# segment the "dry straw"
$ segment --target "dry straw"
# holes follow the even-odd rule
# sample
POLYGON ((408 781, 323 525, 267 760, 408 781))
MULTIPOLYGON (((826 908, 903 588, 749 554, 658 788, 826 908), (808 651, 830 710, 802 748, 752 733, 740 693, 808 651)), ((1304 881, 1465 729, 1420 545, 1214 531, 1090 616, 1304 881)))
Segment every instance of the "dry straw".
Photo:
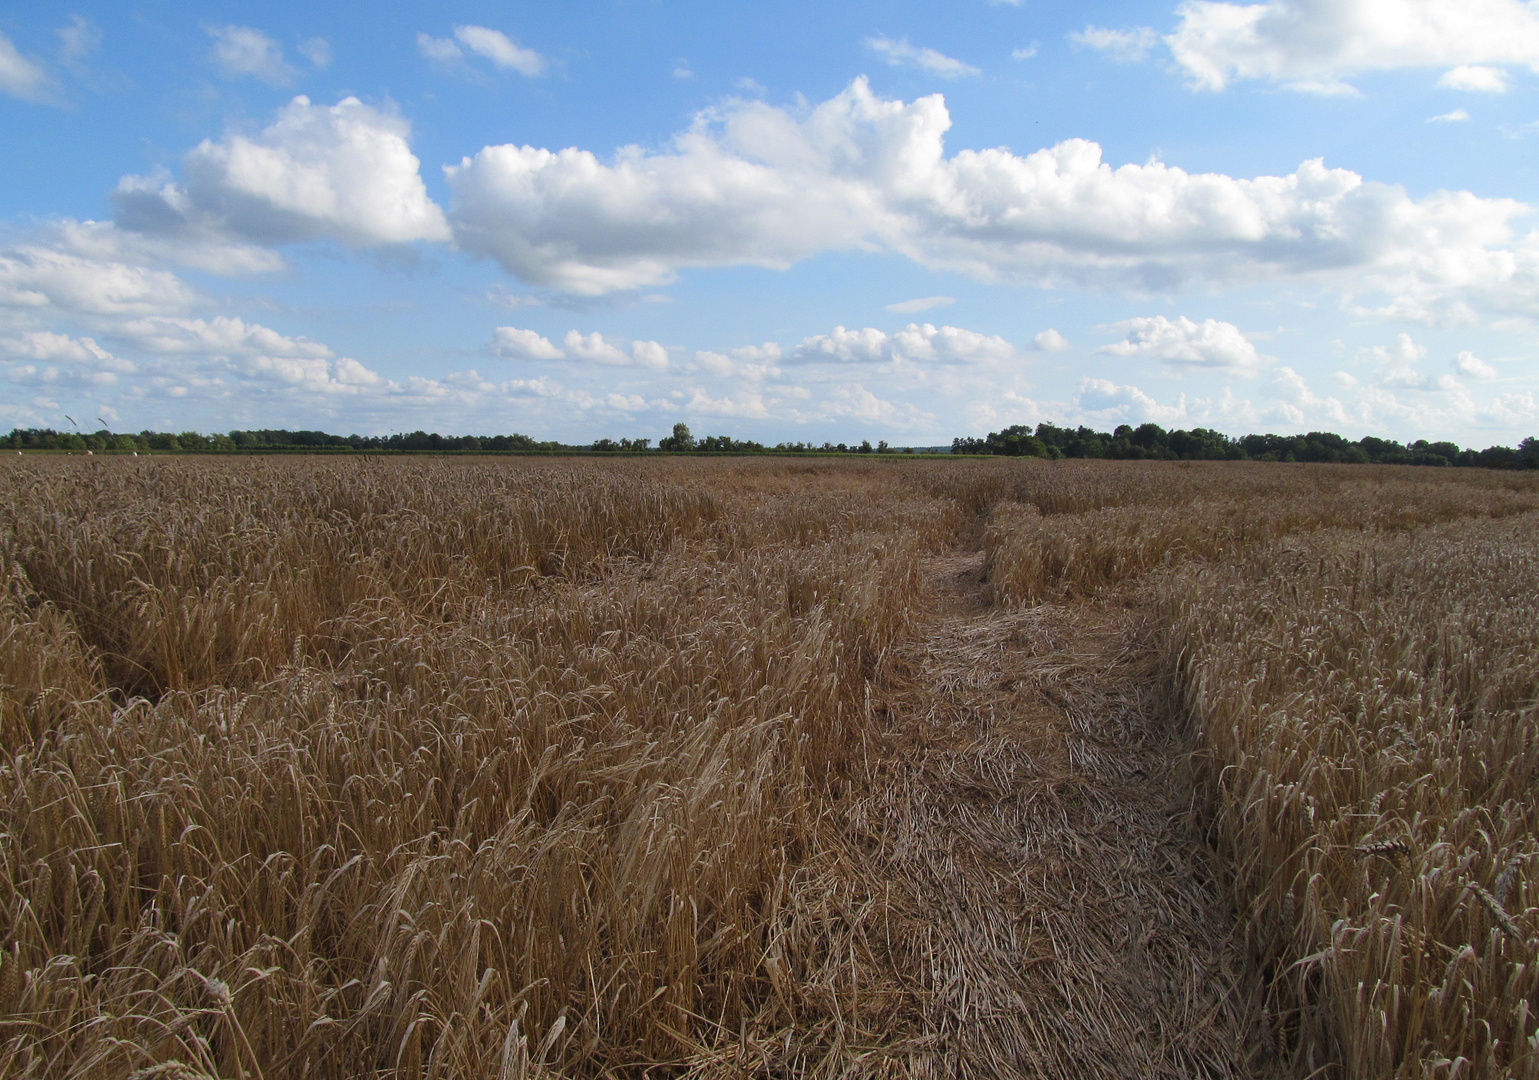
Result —
MULTIPOLYGON (((1000 1023, 1010 1000, 988 998, 960 955, 926 943, 862 838, 874 815, 913 826, 914 850, 950 857, 920 833, 931 767, 893 770, 874 705, 904 692, 902 659, 930 612, 921 569, 936 551, 982 542, 996 602, 1100 595, 1152 613, 1160 662, 1119 662, 1115 694, 1097 681, 1113 668, 1056 655, 1045 621, 1041 676, 1075 671, 1076 755, 1117 761, 1090 738, 1095 710, 1164 693, 1191 722, 1212 830, 1228 860, 1245 943, 1290 1069, 1354 1076, 1537 1076, 1535 961, 1536 486, 1522 478, 1404 470, 1073 463, 306 460, 142 460, 16 459, 0 475, 0 1076, 26 1077, 512 1077, 633 1075, 648 1067, 701 1075, 985 1076, 1008 1060, 1071 1061, 1061 1025, 1021 1012, 1010 1036, 1042 1045, 945 1058, 933 1024, 1000 1023), (922 961, 944 985, 905 974, 922 961)), ((1034 743, 1025 737, 975 766, 1005 808, 1022 799, 1034 743)), ((956 924, 996 966, 1017 929, 980 925, 959 913, 956 924)), ((1108 938, 1057 943, 1093 988, 1108 938)), ((1165 738, 1116 711, 1127 740, 1165 738)), ((976 676, 947 661, 935 677, 960 687, 976 676)))
POLYGON ((1539 484, 1524 475, 1353 468, 1272 469, 1202 466, 1145 474, 1120 503, 1065 514, 1009 503, 996 508, 985 538, 994 593, 1004 603, 1095 593, 1138 598, 1155 585, 1151 644, 1163 654, 1162 675, 1174 712, 1187 718, 1215 838, 1228 859, 1243 938, 1286 1069, 1303 1077, 1539 1077, 1539 898, 1533 880, 1539 817, 1539 484))

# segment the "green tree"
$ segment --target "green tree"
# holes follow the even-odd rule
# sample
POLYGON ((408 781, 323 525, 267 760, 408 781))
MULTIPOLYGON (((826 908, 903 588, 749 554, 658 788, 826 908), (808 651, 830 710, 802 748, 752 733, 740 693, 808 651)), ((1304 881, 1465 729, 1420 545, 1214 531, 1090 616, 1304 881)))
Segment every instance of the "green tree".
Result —
POLYGON ((695 449, 695 440, 687 424, 680 422, 674 425, 672 435, 659 440, 659 449, 666 451, 686 451, 695 449))

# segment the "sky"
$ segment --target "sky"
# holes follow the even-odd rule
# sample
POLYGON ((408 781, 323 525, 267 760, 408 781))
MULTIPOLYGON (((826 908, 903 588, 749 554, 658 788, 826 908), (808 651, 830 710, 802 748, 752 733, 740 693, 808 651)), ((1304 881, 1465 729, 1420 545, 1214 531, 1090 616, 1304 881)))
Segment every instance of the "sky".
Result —
POLYGON ((519 433, 571 442, 665 435, 673 426, 764 441, 942 443, 1014 424, 1131 425, 1440 439, 1481 447, 1539 434, 1539 0, 1273 0, 1230 2, 669 3, 663 2, 277 4, 123 0, 67 4, 12 2, 0 10, 0 427, 215 431, 282 427, 351 432, 519 433))

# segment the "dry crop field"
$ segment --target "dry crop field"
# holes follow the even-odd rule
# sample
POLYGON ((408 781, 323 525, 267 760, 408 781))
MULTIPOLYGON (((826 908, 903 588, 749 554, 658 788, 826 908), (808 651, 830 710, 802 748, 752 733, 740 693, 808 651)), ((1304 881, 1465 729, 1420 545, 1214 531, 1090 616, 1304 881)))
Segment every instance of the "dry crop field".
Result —
POLYGON ((0 1077, 229 1078, 728 1076, 1539 1077, 1539 476, 1495 472, 1224 463, 723 459, 27 458, 0 465, 0 1077))

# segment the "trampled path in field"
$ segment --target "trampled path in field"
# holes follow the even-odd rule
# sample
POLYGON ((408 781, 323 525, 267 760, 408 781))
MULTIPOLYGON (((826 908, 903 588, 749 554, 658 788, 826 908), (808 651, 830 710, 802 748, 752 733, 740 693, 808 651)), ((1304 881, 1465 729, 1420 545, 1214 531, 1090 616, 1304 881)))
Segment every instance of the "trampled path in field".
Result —
POLYGON ((1001 610, 987 605, 981 552, 935 558, 928 567, 933 608, 920 631, 894 658, 877 704, 887 735, 880 762, 849 826, 901 917, 887 956, 916 1006, 905 1031, 909 1074, 968 1077, 1235 1077, 1259 1075, 1254 1025, 1230 942, 1233 916, 1221 899, 1209 855, 1190 823, 1185 749, 1153 703, 1152 659, 1138 647, 1125 609, 1079 603, 1001 610))

